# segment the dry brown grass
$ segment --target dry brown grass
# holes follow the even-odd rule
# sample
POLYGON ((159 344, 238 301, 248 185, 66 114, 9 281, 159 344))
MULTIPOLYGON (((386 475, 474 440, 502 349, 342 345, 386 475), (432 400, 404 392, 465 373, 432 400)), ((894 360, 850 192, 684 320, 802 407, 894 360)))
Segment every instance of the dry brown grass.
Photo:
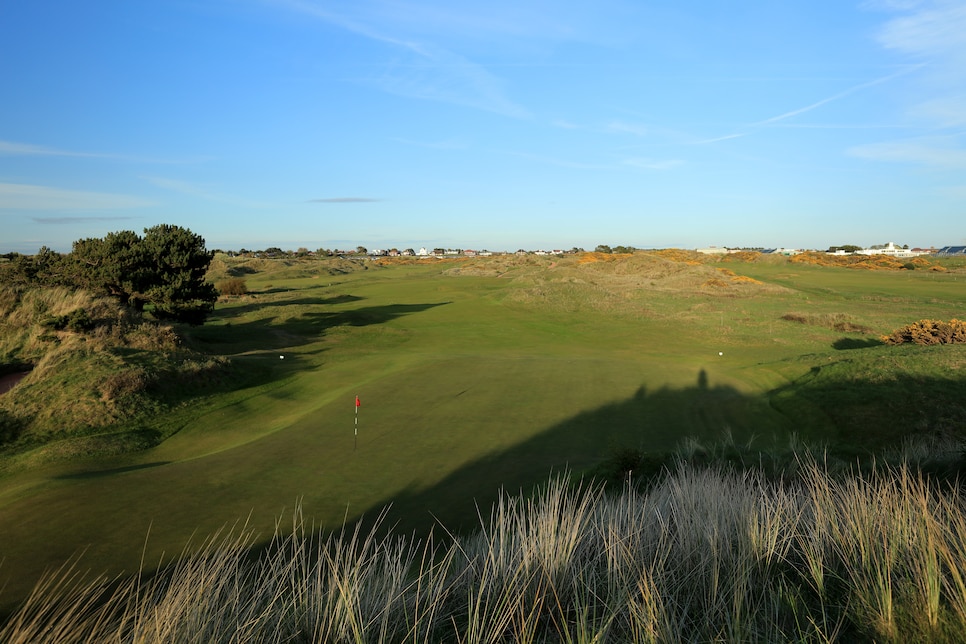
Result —
POLYGON ((842 313, 826 313, 816 314, 796 312, 789 312, 781 316, 782 320, 800 323, 806 325, 817 326, 826 328, 841 332, 866 333, 871 333, 872 329, 865 325, 856 322, 853 315, 842 313))
MULTIPOLYGON (((15 289, 0 287, 0 306, 4 306, 5 316, 0 322, 0 360, 29 371, 17 387, 0 398, 0 411, 17 430, 5 433, 5 467, 14 462, 7 457, 58 441, 87 441, 86 452, 95 449, 90 437, 109 428, 116 433, 115 424, 157 411, 159 405, 150 389, 154 382, 151 372, 158 369, 180 375, 180 381, 205 383, 218 375, 225 367, 193 369, 194 361, 184 358, 180 338, 172 327, 145 320, 113 299, 60 288, 36 289, 15 289), (63 327, 57 320, 82 319, 85 324, 63 327)), ((76 451, 79 446, 67 442, 47 449, 45 458, 76 451)))
POLYGON ((921 256, 913 258, 897 258, 885 255, 832 255, 821 252, 807 252, 789 257, 790 263, 800 263, 827 266, 835 266, 846 267, 861 270, 906 270, 908 263, 917 268, 927 268, 941 271, 945 270, 942 266, 934 265, 928 258, 921 256))
POLYGON ((647 294, 656 292, 684 299, 699 294, 707 296, 748 297, 764 293, 780 293, 786 291, 783 287, 765 284, 751 278, 736 274, 733 270, 691 260, 692 255, 684 251, 668 252, 640 252, 622 255, 591 253, 556 260, 552 268, 544 265, 524 271, 519 264, 515 270, 504 269, 503 276, 513 277, 516 288, 509 291, 507 300, 546 309, 577 312, 590 310, 639 316, 653 316, 652 306, 647 294))

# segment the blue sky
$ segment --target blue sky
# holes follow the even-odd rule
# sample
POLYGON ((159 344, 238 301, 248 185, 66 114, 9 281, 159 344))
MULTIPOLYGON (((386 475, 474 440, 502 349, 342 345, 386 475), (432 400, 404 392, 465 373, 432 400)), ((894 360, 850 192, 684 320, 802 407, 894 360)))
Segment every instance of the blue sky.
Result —
POLYGON ((185 226, 205 237, 209 248, 464 248, 504 250, 620 245, 693 248, 707 245, 824 248, 834 244, 896 243, 923 246, 966 243, 966 2, 941 0, 795 1, 491 0, 480 2, 441 0, 35 0, 0 3, 0 251, 34 252, 42 245, 67 252, 73 240, 167 223, 185 226))

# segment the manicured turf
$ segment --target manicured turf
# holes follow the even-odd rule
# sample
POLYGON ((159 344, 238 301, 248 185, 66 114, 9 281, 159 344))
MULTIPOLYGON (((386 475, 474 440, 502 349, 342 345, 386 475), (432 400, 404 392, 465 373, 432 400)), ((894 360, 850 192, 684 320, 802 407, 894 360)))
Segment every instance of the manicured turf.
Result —
MULTIPOLYGON (((644 287, 606 291, 606 276, 546 263, 503 275, 446 274, 454 265, 400 266, 332 276, 308 266, 248 276, 253 295, 220 306, 208 325, 188 332, 197 349, 232 357, 237 369, 257 374, 256 385, 200 399, 156 422, 179 431, 155 449, 127 456, 50 465, 0 478, 0 581, 8 585, 0 604, 23 595, 44 567, 55 566, 84 549, 82 568, 129 573, 179 552, 193 533, 204 536, 227 523, 247 520, 269 537, 277 520, 300 499, 306 516, 328 530, 391 504, 390 521, 405 531, 426 532, 438 518, 449 529, 471 529, 478 504, 489 505, 501 487, 526 489, 547 479, 549 471, 586 470, 621 446, 668 451, 688 435, 710 442, 729 432, 738 441, 755 440, 764 447, 784 443, 792 432, 806 439, 873 445, 896 437, 896 432, 858 425, 853 436, 822 405, 858 364, 865 368, 898 355, 922 369, 921 380, 939 377, 928 353, 875 345, 875 336, 922 317, 963 317, 966 291, 963 274, 875 272, 783 264, 728 264, 729 269, 784 289, 715 293, 698 287, 678 291, 644 287), (842 313, 874 332, 861 335, 781 319, 790 312, 810 319, 842 313), (362 400, 356 427, 354 396, 362 400), (608 305, 591 306, 597 296, 608 305)), ((942 353, 950 398, 962 392, 962 349, 942 353)), ((887 393, 866 376, 862 398, 887 393)))

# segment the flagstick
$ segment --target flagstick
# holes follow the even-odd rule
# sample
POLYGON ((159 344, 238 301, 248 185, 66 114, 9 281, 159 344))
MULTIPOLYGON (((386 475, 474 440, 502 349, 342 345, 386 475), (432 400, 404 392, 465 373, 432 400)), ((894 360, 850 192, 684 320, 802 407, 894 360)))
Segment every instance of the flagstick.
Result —
POLYGON ((358 413, 359 407, 357 404, 355 407, 355 414, 354 437, 354 452, 357 448, 357 444, 358 424, 358 413))

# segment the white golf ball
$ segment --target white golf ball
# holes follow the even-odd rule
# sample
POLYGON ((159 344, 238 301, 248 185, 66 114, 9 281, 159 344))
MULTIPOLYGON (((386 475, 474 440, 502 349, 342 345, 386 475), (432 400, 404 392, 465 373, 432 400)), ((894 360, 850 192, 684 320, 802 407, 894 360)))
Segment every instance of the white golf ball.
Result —
POLYGON ((280 355, 279 357, 280 359, 284 359, 284 355, 280 355))
POLYGON ((719 351, 718 354, 719 356, 723 356, 723 352, 719 351))

